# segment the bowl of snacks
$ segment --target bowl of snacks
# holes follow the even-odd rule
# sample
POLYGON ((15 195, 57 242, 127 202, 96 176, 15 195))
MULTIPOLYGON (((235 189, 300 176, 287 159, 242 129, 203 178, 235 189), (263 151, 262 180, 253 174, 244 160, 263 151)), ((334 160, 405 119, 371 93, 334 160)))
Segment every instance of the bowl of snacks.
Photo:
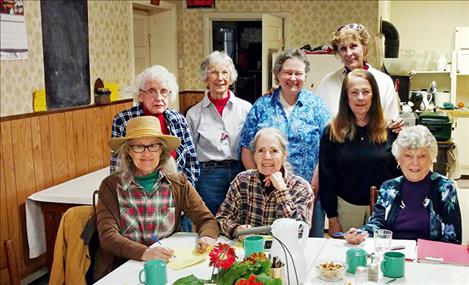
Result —
POLYGON ((343 262, 339 261, 322 261, 318 263, 319 272, 320 272, 319 278, 325 281, 337 281, 342 279, 345 273, 347 268, 347 264, 343 262))

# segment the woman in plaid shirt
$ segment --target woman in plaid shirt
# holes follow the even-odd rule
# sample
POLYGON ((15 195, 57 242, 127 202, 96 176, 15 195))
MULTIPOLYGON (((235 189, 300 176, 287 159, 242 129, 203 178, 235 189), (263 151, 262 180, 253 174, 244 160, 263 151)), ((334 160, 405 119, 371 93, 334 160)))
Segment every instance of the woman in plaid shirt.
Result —
POLYGON ((223 234, 231 238, 236 237, 235 231, 246 228, 269 225, 275 220, 281 218, 291 218, 303 221, 310 224, 313 207, 313 201, 314 195, 308 182, 299 176, 295 175, 290 169, 287 159, 287 142, 284 134, 276 128, 265 128, 258 131, 252 142, 254 153, 254 160, 256 164, 256 169, 252 169, 242 172, 232 181, 225 200, 220 207, 216 217, 223 234))
POLYGON ((96 258, 97 262, 94 269, 95 279, 103 276, 128 259, 144 261, 154 259, 170 260, 174 251, 161 246, 149 247, 156 242, 180 230, 181 215, 182 211, 192 220, 196 227, 199 238, 197 242, 197 250, 204 251, 209 245, 214 243, 219 231, 216 221, 192 185, 185 176, 176 170, 176 163, 170 153, 180 145, 180 140, 175 136, 162 134, 159 120, 153 116, 139 116, 128 121, 126 135, 121 138, 111 138, 109 142, 110 147, 119 154, 120 162, 118 171, 112 174, 103 181, 100 187, 97 209, 97 226, 99 233, 100 245, 103 251, 97 253, 102 255, 96 258))

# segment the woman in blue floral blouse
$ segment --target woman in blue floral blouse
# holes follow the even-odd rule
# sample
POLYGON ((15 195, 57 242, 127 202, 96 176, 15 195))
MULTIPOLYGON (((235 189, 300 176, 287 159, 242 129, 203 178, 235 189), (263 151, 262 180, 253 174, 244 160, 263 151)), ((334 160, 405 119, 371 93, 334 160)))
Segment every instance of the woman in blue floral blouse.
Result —
POLYGON ((352 228, 344 235, 347 242, 354 244, 360 243, 369 234, 373 234, 374 229, 386 229, 393 230, 393 239, 425 239, 456 243, 460 244, 462 234, 460 209, 457 196, 456 187, 453 181, 446 177, 430 170, 437 155, 437 143, 434 137, 426 127, 419 125, 405 128, 401 131, 393 144, 392 151, 404 175, 400 177, 384 182, 381 187, 376 205, 368 223, 361 228, 367 232, 358 235, 356 229, 352 228))

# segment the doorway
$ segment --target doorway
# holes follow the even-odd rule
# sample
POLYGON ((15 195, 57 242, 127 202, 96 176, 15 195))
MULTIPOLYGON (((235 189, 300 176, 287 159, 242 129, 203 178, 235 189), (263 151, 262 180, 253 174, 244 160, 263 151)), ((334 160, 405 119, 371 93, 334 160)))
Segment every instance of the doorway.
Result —
POLYGON ((238 75, 237 81, 233 84, 232 88, 237 97, 241 98, 249 102, 254 103, 256 99, 262 96, 262 21, 259 20, 255 21, 212 21, 212 50, 225 51, 232 59, 235 65, 238 75))

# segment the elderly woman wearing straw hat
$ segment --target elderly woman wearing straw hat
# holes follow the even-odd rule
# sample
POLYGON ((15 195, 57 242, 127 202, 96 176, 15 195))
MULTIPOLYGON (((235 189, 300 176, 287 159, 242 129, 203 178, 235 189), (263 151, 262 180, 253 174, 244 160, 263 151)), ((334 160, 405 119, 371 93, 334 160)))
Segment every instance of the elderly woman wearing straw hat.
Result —
POLYGON ((120 161, 119 170, 102 181, 99 191, 99 199, 97 207, 97 227, 99 232, 100 244, 107 258, 97 259, 101 263, 95 265, 95 277, 102 276, 109 272, 127 259, 140 260, 160 259, 167 260, 172 257, 173 251, 161 246, 149 248, 155 241, 169 236, 180 229, 180 220, 182 210, 192 220, 196 227, 199 237, 197 244, 197 250, 203 251, 211 244, 215 242, 219 232, 216 221, 190 182, 181 174, 177 172, 175 162, 170 153, 180 145, 180 140, 174 136, 162 134, 159 120, 152 116, 142 116, 128 120, 126 136, 119 138, 111 138, 108 145, 119 155, 120 161))

